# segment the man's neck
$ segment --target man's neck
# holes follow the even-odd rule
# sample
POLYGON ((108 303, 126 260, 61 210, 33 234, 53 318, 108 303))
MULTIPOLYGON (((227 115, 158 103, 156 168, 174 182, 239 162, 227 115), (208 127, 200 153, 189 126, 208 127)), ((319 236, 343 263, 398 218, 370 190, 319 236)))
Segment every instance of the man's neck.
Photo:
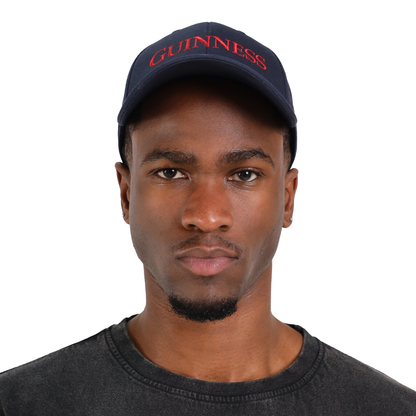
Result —
POLYGON ((221 382, 233 382, 253 380, 271 376, 287 368, 297 358, 302 346, 302 335, 273 317, 270 308, 270 277, 266 275, 261 277, 253 288, 239 300, 237 311, 231 316, 220 321, 201 323, 188 320, 175 314, 171 309, 166 297, 155 295, 158 291, 155 282, 146 282, 147 296, 147 305, 142 313, 128 322, 128 334, 137 348, 150 361, 172 372, 196 379, 221 382))

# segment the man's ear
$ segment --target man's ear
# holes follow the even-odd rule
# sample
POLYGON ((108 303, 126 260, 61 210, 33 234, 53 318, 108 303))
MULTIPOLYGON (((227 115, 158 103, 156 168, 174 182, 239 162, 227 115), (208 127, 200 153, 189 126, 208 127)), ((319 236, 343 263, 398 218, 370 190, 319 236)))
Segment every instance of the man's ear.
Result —
POLYGON ((298 169, 292 169, 287 172, 285 179, 285 206, 283 227, 288 228, 292 224, 293 220, 292 220, 294 208, 294 200, 297 187, 298 183, 298 169))
POLYGON ((127 166, 122 163, 118 162, 115 165, 117 173, 117 177, 120 189, 121 202, 122 214, 125 222, 129 224, 129 212, 130 190, 130 171, 127 166))

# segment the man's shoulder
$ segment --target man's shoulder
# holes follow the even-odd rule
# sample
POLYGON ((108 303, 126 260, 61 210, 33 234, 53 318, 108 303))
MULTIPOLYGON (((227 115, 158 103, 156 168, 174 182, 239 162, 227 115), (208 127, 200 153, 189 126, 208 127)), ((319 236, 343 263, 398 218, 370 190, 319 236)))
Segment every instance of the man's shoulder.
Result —
POLYGON ((4 372, 0 373, 0 398, 4 397, 5 391, 9 394, 18 389, 20 392, 24 389, 33 389, 42 388, 46 386, 52 386, 56 383, 61 383, 70 376, 81 372, 85 374, 86 369, 97 364, 106 350, 105 343, 105 329, 95 335, 37 359, 4 372))
POLYGON ((364 407, 368 406, 369 409, 376 404, 381 408, 387 409, 392 408, 392 414, 416 414, 416 392, 396 381, 385 374, 338 350, 326 344, 323 344, 325 349, 325 358, 322 363, 322 374, 325 374, 325 382, 327 394, 334 397, 341 393, 346 401, 353 400, 361 403, 364 407), (398 408, 402 409, 403 413, 397 412, 398 408), (410 410, 415 413, 409 413, 410 410))
POLYGON ((333 347, 332 347, 327 344, 323 343, 325 350, 326 358, 325 363, 329 372, 335 377, 342 379, 356 380, 358 383, 363 385, 380 387, 387 386, 391 387, 393 385, 399 387, 406 387, 396 381, 385 374, 370 366, 333 347))
POLYGON ((47 415, 64 414, 77 414, 74 408, 75 404, 82 409, 85 405, 88 409, 88 401, 92 399, 97 390, 105 390, 114 378, 114 374, 124 374, 108 345, 109 330, 106 329, 88 338, 18 367, 6 371, 0 374, 0 415, 26 415, 43 414, 47 415))

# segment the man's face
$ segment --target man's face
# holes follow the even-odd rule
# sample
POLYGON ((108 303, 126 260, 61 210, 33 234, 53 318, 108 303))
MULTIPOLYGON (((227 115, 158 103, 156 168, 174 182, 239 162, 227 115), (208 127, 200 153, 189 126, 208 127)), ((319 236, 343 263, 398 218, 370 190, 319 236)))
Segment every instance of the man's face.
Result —
POLYGON ((283 139, 274 117, 272 108, 262 97, 240 85, 220 80, 200 79, 176 82, 153 93, 142 105, 141 119, 132 134, 133 157, 126 195, 127 220, 130 224, 133 243, 138 256, 144 264, 146 277, 154 280, 169 298, 193 304, 213 305, 226 300, 239 301, 268 269, 270 273, 271 262, 278 244, 282 227, 289 225, 290 207, 296 187, 296 174, 289 184, 294 189, 288 189, 283 151, 283 139))

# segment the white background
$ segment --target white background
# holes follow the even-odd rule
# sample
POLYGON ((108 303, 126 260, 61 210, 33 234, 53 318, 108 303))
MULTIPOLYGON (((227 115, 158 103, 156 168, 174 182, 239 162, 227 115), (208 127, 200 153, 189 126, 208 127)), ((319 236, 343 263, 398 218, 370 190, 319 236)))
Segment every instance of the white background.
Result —
POLYGON ((415 28, 412 1, 281 1, 229 2, 212 0, 203 2, 85 1, 60 2, 39 0, 6 2, 1 6, 0 149, 1 196, 0 215, 0 372, 87 337, 127 316, 141 311, 144 305, 143 271, 130 242, 129 230, 122 220, 114 163, 118 160, 116 117, 122 100, 125 80, 132 61, 143 48, 175 30, 200 21, 216 21, 240 30, 274 50, 284 64, 291 85, 298 119, 299 152, 294 166, 301 171, 293 226, 284 232, 274 263, 273 311, 280 320, 304 326, 312 335, 376 368, 416 390, 415 324, 416 310, 414 282, 416 276, 415 255, 416 213, 415 190, 415 28))

